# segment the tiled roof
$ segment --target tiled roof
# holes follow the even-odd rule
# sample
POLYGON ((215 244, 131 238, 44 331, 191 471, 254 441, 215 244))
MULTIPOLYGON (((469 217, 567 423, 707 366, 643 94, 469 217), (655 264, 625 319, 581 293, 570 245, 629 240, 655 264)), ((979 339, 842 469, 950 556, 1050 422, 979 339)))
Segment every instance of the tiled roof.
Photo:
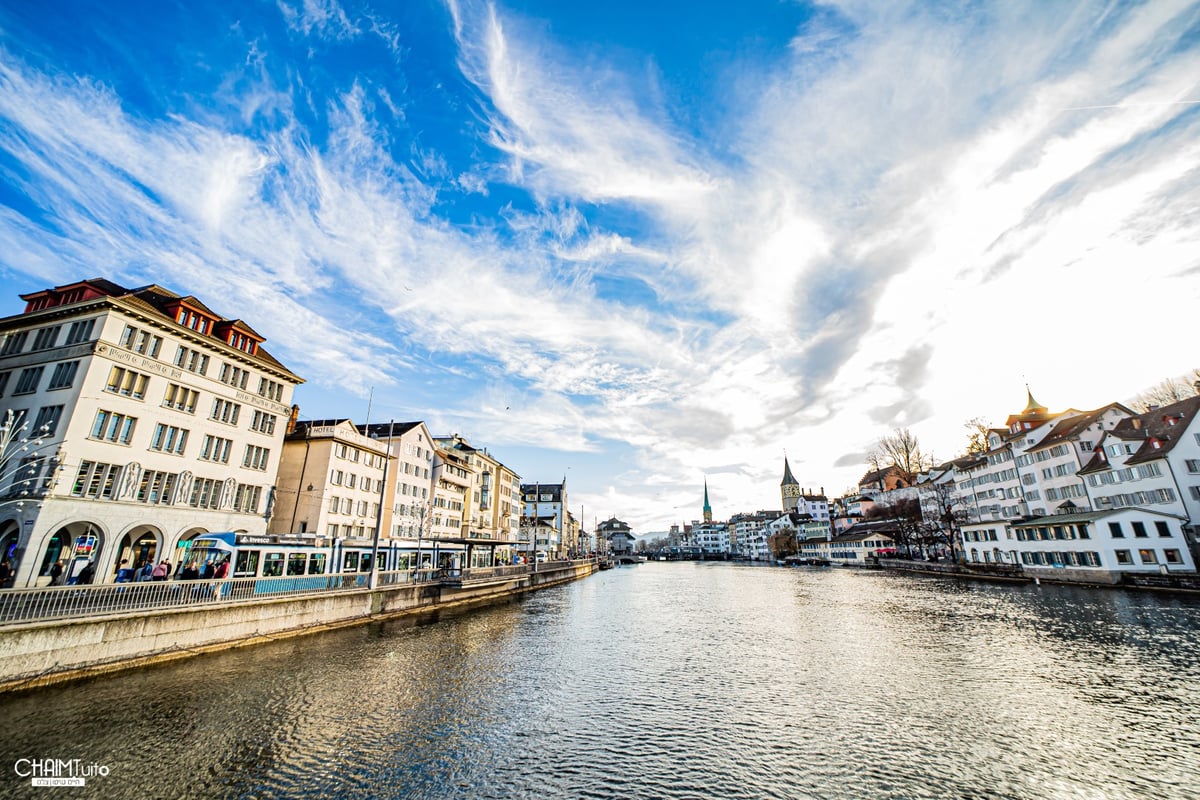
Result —
POLYGON ((1200 411, 1200 394, 1121 421, 1113 432, 1125 439, 1143 438, 1142 446, 1126 460, 1126 464, 1133 465, 1163 458, 1175 447, 1200 411))
POLYGON ((1089 427, 1097 422, 1105 412, 1114 409, 1126 414, 1132 414, 1134 411, 1119 403, 1115 402, 1095 410, 1081 413, 1062 418, 1056 422, 1053 429, 1036 445, 1030 448, 1027 452, 1034 452, 1074 438, 1080 435, 1089 427))

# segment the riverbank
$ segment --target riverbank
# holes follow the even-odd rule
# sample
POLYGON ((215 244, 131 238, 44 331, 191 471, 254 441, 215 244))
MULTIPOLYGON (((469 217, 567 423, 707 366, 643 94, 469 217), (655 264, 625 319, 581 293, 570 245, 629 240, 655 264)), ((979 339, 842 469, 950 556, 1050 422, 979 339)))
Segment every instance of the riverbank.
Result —
POLYGON ((479 582, 452 580, 351 589, 317 594, 148 611, 131 611, 72 619, 9 624, 0 629, 0 693, 18 691, 155 665, 215 652, 414 615, 506 601, 523 594, 587 577, 595 571, 595 562, 562 562, 539 565, 538 571, 502 576, 479 582))
POLYGON ((934 562, 900 559, 878 559, 879 568, 903 572, 929 575, 946 576, 985 581, 1024 583, 1030 582, 1096 588, 1134 589, 1173 592, 1200 593, 1200 575, 1114 573, 1110 571, 1078 569, 1069 570, 1048 568, 1027 569, 1020 566, 1003 564, 958 564, 950 562, 934 562))

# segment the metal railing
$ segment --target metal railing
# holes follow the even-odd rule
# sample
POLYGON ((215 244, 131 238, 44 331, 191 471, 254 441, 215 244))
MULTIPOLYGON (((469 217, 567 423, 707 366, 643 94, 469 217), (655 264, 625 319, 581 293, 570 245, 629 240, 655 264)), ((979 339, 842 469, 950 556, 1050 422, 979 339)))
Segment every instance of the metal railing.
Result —
MULTIPOLYGON (((222 605, 284 597, 369 588, 370 573, 359 572, 234 579, 152 581, 13 589, 0 591, 0 625, 47 620, 56 620, 137 611, 176 609, 182 607, 222 605)), ((440 570, 426 569, 379 572, 378 586, 438 582, 442 576, 440 570)))
MULTIPOLYGON (((11 589, 0 591, 0 626, 29 622, 59 620, 137 611, 149 611, 246 603, 270 599, 370 588, 370 572, 200 580, 170 580, 11 589)), ((586 559, 476 568, 448 569, 430 568, 379 572, 377 578, 377 587, 420 583, 424 584, 477 582, 524 575, 531 572, 589 563, 586 559)))

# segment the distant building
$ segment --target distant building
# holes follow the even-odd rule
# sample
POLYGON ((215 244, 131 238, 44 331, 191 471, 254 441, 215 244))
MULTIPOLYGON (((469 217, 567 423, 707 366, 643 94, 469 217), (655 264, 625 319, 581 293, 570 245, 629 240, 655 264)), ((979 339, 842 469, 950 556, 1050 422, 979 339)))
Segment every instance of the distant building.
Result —
POLYGON ((613 517, 597 525, 597 534, 608 542, 609 551, 614 555, 629 555, 633 553, 635 537, 627 524, 613 517))

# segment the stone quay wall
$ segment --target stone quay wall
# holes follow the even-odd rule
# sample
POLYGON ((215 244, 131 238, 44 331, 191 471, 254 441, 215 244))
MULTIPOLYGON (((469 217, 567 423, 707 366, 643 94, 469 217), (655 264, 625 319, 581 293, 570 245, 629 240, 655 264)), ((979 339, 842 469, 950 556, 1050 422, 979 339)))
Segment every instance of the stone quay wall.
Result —
POLYGON ((96 617, 19 624, 0 628, 0 692, 22 690, 234 648, 414 614, 504 601, 534 590, 572 581, 593 574, 595 563, 543 565, 538 571, 479 583, 420 583, 330 592, 312 595, 145 612, 127 612, 96 617))

